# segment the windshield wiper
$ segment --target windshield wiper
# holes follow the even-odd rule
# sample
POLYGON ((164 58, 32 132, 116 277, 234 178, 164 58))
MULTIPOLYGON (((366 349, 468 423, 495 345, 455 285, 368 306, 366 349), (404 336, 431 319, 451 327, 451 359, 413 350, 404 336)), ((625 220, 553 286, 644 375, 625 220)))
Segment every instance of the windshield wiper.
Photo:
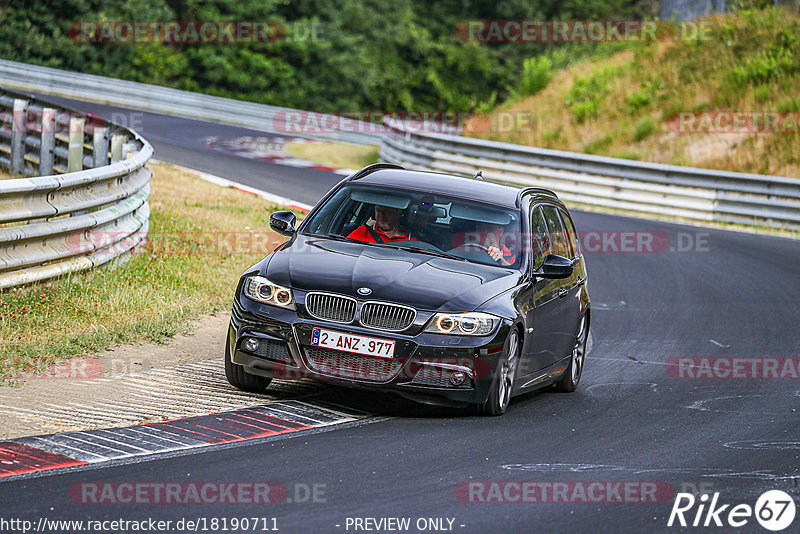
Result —
POLYGON ((340 241, 348 241, 353 242, 353 240, 351 240, 343 236, 335 234, 310 234, 314 237, 325 238, 340 241))
POLYGON ((420 247, 410 247, 398 246, 389 244, 385 244, 382 246, 388 246, 392 248, 431 255, 446 258, 453 259, 461 261, 467 261, 466 258, 435 249, 431 249, 420 247))
POLYGON ((350 243, 366 245, 371 246, 378 246, 376 247, 384 246, 383 244, 363 241, 357 239, 353 239, 339 235, 335 234, 308 234, 317 238, 323 238, 350 243))

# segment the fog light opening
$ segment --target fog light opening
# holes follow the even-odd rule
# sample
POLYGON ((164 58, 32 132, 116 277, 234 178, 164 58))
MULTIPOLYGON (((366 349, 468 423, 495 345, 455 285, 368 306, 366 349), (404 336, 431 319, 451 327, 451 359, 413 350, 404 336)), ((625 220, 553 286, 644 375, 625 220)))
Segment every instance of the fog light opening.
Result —
POLYGON ((259 341, 254 338, 247 338, 243 344, 244 349, 250 352, 256 352, 259 347, 259 341))
POLYGON ((465 372, 457 371, 450 374, 449 378, 449 382, 454 386, 460 386, 464 384, 466 377, 465 372))

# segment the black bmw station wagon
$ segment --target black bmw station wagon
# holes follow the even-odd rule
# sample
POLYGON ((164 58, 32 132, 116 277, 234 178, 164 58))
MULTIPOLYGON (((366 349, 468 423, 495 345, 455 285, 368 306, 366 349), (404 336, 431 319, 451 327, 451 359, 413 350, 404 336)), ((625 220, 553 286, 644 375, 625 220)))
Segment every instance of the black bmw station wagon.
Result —
POLYGON ((332 189, 297 227, 294 213, 286 211, 271 214, 270 227, 290 238, 243 275, 236 290, 225 354, 225 375, 231 384, 246 391, 264 391, 273 378, 329 380, 345 386, 391 391, 420 402, 457 407, 475 405, 485 415, 503 415, 512 396, 549 386, 558 391, 574 391, 583 371, 590 321, 590 303, 586 285, 586 271, 575 228, 567 209, 552 191, 539 188, 519 188, 472 178, 408 170, 392 164, 374 164, 352 174, 332 189))

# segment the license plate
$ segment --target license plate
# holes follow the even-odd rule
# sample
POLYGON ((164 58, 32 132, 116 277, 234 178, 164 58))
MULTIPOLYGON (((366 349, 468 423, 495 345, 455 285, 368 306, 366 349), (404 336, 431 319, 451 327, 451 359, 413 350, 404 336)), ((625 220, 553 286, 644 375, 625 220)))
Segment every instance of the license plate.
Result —
POLYGON ((318 328, 313 328, 312 334, 311 345, 346 352, 389 359, 393 358, 395 346, 395 341, 345 333, 318 328))

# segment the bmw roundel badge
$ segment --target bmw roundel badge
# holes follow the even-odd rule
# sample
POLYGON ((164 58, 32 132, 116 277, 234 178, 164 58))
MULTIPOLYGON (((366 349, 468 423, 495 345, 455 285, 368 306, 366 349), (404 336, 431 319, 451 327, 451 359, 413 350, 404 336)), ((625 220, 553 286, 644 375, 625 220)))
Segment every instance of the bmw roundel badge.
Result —
POLYGON ((370 288, 366 287, 362 287, 357 290, 360 295, 368 295, 372 293, 372 291, 370 288))

